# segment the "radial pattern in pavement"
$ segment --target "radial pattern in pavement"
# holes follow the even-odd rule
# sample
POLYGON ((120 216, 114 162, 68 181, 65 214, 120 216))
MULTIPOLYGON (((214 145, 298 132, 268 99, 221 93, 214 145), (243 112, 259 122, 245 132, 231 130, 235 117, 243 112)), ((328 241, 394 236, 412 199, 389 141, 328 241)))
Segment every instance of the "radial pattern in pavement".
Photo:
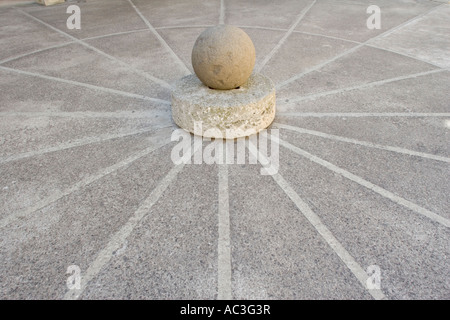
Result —
POLYGON ((43 7, 36 4, 0 7, 0 298, 88 299, 107 298, 183 299, 449 299, 449 195, 450 61, 448 57, 450 5, 443 1, 334 1, 330 0, 274 1, 187 1, 99 0, 43 7), (171 157, 176 142, 170 139, 175 128, 170 115, 170 93, 176 80, 193 72, 189 57, 196 38, 206 27, 222 23, 239 26, 251 37, 256 49, 256 70, 273 79, 277 88, 277 115, 271 130, 279 130, 279 168, 273 175, 261 175, 262 165, 250 163, 253 155, 248 151, 245 164, 174 164, 171 157), (81 8, 81 29, 67 29, 67 5, 76 4, 81 8), (375 4, 381 8, 381 29, 367 29, 367 6, 375 4))

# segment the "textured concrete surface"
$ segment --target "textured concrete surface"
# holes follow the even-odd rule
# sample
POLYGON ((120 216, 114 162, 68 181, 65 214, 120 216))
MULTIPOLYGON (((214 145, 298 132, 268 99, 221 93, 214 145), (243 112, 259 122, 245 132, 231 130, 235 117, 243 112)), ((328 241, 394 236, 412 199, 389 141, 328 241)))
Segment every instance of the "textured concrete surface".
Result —
MULTIPOLYGON (((5 2, 0 8, 0 272, 0 299, 373 299, 450 299, 450 215, 449 211, 450 115, 450 35, 448 28, 450 5, 447 1, 411 0, 364 0, 196 1, 86 0, 45 7, 37 4, 5 2), (277 89, 277 113, 269 133, 279 132, 279 171, 273 175, 261 175, 262 164, 255 164, 247 151, 245 164, 196 164, 174 165, 170 155, 177 142, 169 140, 176 127, 172 119, 170 97, 176 81, 192 73, 191 54, 196 38, 205 28, 222 23, 239 26, 252 38, 256 51, 255 71, 272 78, 277 89), (77 4, 81 10, 81 30, 69 30, 66 26, 68 4, 77 4), (367 29, 367 6, 378 5, 381 10, 381 29, 367 29), (69 280, 80 279, 80 288, 73 288, 69 280), (70 265, 80 272, 66 273, 70 265)), ((212 143, 205 140, 200 153, 212 143)))

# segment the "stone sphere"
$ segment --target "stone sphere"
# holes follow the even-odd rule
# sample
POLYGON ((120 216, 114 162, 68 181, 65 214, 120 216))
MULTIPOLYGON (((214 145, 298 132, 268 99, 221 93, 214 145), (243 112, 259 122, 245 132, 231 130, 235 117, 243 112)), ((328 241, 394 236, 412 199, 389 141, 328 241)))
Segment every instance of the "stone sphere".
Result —
POLYGON ((255 62, 255 49, 253 43, 248 35, 241 29, 237 27, 226 25, 220 25, 206 29, 198 37, 193 48, 192 55, 192 62, 193 68, 198 78, 207 86, 211 88, 224 90, 237 88, 245 83, 252 73, 255 62))

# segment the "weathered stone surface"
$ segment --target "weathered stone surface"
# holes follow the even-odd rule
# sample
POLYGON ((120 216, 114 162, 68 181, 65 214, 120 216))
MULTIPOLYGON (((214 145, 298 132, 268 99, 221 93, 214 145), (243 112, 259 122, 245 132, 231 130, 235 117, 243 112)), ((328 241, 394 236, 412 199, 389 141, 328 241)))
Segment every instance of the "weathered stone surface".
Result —
POLYGON ((244 84, 252 73, 255 63, 255 49, 252 41, 248 35, 241 29, 233 26, 225 25, 219 25, 207 29, 198 37, 192 51, 192 62, 193 68, 197 76, 205 85, 215 89, 233 89, 244 84))
POLYGON ((275 88, 273 82, 268 78, 260 74, 253 74, 244 85, 238 89, 226 90, 217 90, 208 88, 194 75, 190 75, 183 78, 176 84, 176 88, 172 93, 172 115, 176 124, 182 128, 192 133, 208 137, 232 139, 250 135, 268 127, 272 122, 275 116, 275 88))

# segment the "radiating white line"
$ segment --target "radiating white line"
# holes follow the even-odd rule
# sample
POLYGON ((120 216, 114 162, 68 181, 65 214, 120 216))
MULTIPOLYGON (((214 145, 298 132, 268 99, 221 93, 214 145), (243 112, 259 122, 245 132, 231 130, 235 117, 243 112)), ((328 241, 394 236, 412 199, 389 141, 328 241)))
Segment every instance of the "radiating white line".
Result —
POLYGON ((310 100, 314 100, 318 98, 324 97, 329 95, 340 94, 351 91, 356 90, 370 88, 387 84, 394 82, 415 78, 428 75, 442 72, 447 70, 441 69, 436 69, 428 71, 402 76, 371 82, 363 84, 345 88, 316 93, 303 96, 290 98, 288 103, 296 103, 300 101, 310 100))
POLYGON ((313 0, 307 7, 303 9, 294 22, 290 27, 283 37, 280 40, 277 44, 272 50, 259 65, 256 71, 256 72, 260 72, 268 62, 280 48, 284 43, 307 13, 313 6, 316 2, 318 0, 313 0))
MULTIPOLYGON (((357 44, 361 44, 361 42, 342 38, 333 36, 321 34, 302 31, 298 30, 295 30, 291 33, 296 33, 308 35, 315 36, 337 40, 354 43, 357 44)), ((268 27, 260 26, 256 26, 240 25, 237 27, 241 28, 256 29, 272 31, 276 31, 287 32, 288 30, 289 29, 281 28, 268 27)))
POLYGON ((219 217, 218 226, 218 231, 219 235, 218 244, 218 300, 232 300, 231 281, 231 252, 230 229, 229 202, 228 179, 228 168, 227 164, 220 164, 219 166, 218 181, 219 187, 218 219, 219 217))
POLYGON ((415 17, 404 22, 399 25, 392 28, 373 38, 372 38, 365 42, 369 42, 375 39, 382 38, 387 36, 417 21, 421 19, 430 13, 446 5, 446 3, 441 3, 441 4, 434 7, 425 12, 422 13, 415 17))
MULTIPOLYGON (((348 268, 362 285, 375 300, 382 300, 386 299, 384 293, 379 289, 368 289, 367 284, 368 274, 363 269, 344 247, 335 237, 332 233, 322 222, 318 215, 312 211, 308 204, 304 202, 285 179, 278 173, 271 176, 279 186, 294 203, 300 211, 322 237, 325 241, 348 268)), ((269 161, 260 151, 253 155, 260 160, 262 160, 261 163, 269 161)), ((248 148, 250 152, 255 153, 253 148, 248 148)))
POLYGON ((12 155, 0 158, 0 165, 8 162, 15 161, 26 158, 40 155, 72 148, 83 146, 90 144, 121 138, 129 136, 136 135, 153 131, 157 129, 162 129, 162 127, 153 126, 155 127, 117 134, 105 134, 96 136, 77 139, 69 142, 65 142, 58 144, 54 146, 48 147, 34 151, 30 151, 12 155))
MULTIPOLYGON (((81 288, 67 291, 64 297, 64 300, 75 300, 79 298, 86 288, 90 281, 98 275, 104 266, 108 264, 112 257, 114 252, 121 248, 128 237, 145 216, 150 212, 152 208, 158 201, 165 191, 183 169, 186 164, 182 163, 181 164, 174 166, 158 184, 147 198, 143 201, 130 219, 115 233, 111 237, 109 241, 102 250, 98 253, 96 258, 89 266, 85 273, 81 275, 81 288)), ((191 154, 191 147, 186 154, 191 154)), ((193 153, 197 152, 199 149, 194 149, 193 153)))
POLYGON ((93 36, 83 38, 79 39, 83 41, 89 40, 100 39, 108 37, 116 36, 120 35, 124 35, 136 33, 145 32, 149 32, 148 28, 143 28, 141 29, 131 30, 127 31, 117 32, 108 34, 93 36))
POLYGON ((286 32, 290 29, 282 28, 269 27, 261 26, 256 26, 242 25, 238 25, 236 26, 240 28, 257 29, 263 30, 274 31, 286 32))
POLYGON ((193 28, 207 28, 215 26, 213 25, 173 25, 171 26, 165 26, 155 27, 154 26, 155 30, 174 29, 178 29, 193 28))
POLYGON ((273 123, 273 127, 281 128, 305 134, 317 136, 332 140, 350 143, 367 147, 390 151, 398 153, 405 154, 409 156, 415 156, 433 160, 441 161, 445 162, 450 163, 450 158, 435 155, 411 150, 402 148, 382 145, 364 141, 343 137, 329 134, 322 132, 301 128, 283 124, 279 123, 273 123))
POLYGON ((81 288, 68 291, 64 296, 64 300, 71 300, 78 299, 80 295, 84 292, 89 282, 96 277, 104 266, 110 262, 114 252, 122 247, 124 242, 139 223, 151 210, 153 206, 160 198, 171 183, 176 178, 179 173, 184 167, 183 163, 172 168, 151 193, 141 204, 134 214, 110 239, 104 248, 98 253, 96 258, 89 266, 85 273, 81 275, 81 288))
POLYGON ((276 174, 271 176, 295 204, 297 207, 317 231, 332 249, 350 270, 362 285, 374 299, 379 300, 387 299, 386 298, 382 291, 378 289, 367 289, 367 283, 368 275, 364 270, 339 241, 334 236, 330 230, 324 225, 320 219, 298 195, 280 174, 276 174))
POLYGON ((184 63, 175 53, 172 49, 151 24, 134 4, 131 0, 127 0, 134 9, 141 19, 147 26, 153 34, 157 37, 160 42, 168 52, 174 59, 177 64, 185 73, 187 75, 191 74, 190 70, 187 67, 184 63))
POLYGON ((332 113, 322 112, 277 112, 276 116, 285 117, 316 117, 320 118, 325 117, 344 117, 342 118, 348 117, 352 118, 353 117, 450 117, 450 113, 410 113, 406 112, 402 113, 375 113, 367 112, 369 113, 347 112, 332 113))
POLYGON ((11 57, 5 59, 0 61, 0 65, 12 61, 31 55, 53 49, 58 48, 60 48, 75 43, 75 41, 70 41, 66 42, 48 47, 36 50, 26 53, 11 57))
POLYGON ((371 41, 384 36, 393 32, 419 19, 435 10, 446 4, 441 4, 407 21, 380 34, 345 51, 341 53, 330 59, 318 64, 317 65, 302 72, 276 85, 276 89, 280 89, 285 86, 299 79, 305 75, 321 68, 349 54, 354 52, 367 44, 371 41))
MULTIPOLYGON (((26 53, 11 57, 5 59, 0 61, 0 65, 5 63, 19 59, 27 56, 45 51, 66 46, 72 44, 76 43, 76 41, 69 41, 67 42, 40 49, 26 53)), ((82 41, 95 39, 99 39, 113 36, 120 35, 135 33, 140 32, 149 31, 148 28, 144 28, 146 29, 140 29, 128 31, 114 33, 102 35, 83 38, 79 39, 82 41)))
POLYGON ((127 97, 150 101, 166 105, 170 105, 169 101, 156 98, 149 97, 142 95, 131 93, 110 88, 102 87, 94 85, 66 79, 50 76, 32 72, 21 70, 0 66, 0 69, 3 70, 17 73, 30 76, 37 77, 45 79, 69 84, 73 85, 88 88, 97 91, 105 92, 120 95, 127 97))
POLYGON ((405 207, 417 213, 430 219, 435 222, 439 223, 446 227, 450 227, 450 220, 439 215, 399 196, 355 175, 331 163, 309 153, 279 138, 279 144, 292 151, 332 171, 341 175, 346 178, 363 186, 396 203, 405 207))
POLYGON ((219 20, 219 24, 224 24, 225 16, 225 7, 224 0, 220 0, 220 11, 219 20))
POLYGON ((18 112, 0 112, 0 117, 45 117, 78 118, 104 118, 131 119, 150 118, 154 119, 157 115, 159 121, 164 120, 170 120, 170 116, 169 112, 165 112, 160 110, 150 110, 148 111, 135 111, 137 112, 129 111, 105 112, 83 111, 75 111, 69 112, 61 111, 52 111, 18 112))
POLYGON ((403 52, 397 51, 393 49, 389 49, 377 46, 378 45, 371 44, 367 44, 366 42, 365 46, 381 50, 399 55, 406 57, 411 58, 424 63, 432 65, 432 66, 444 69, 446 69, 446 68, 431 61, 427 61, 422 59, 419 57, 408 54, 403 52))
POLYGON ((16 10, 36 21, 44 25, 58 33, 59 33, 69 38, 75 42, 103 56, 120 64, 127 69, 140 75, 167 89, 172 89, 172 86, 165 81, 147 73, 133 67, 130 64, 126 63, 119 59, 89 44, 84 41, 77 38, 61 30, 56 28, 49 24, 43 21, 24 11, 18 9, 16 10))
POLYGON ((342 38, 328 35, 321 34, 308 32, 297 30, 292 31, 295 33, 296 33, 308 35, 315 36, 332 39, 341 41, 354 43, 357 44, 361 44, 361 42, 353 40, 347 39, 342 38))
POLYGON ((95 173, 75 183, 63 190, 53 192, 53 194, 37 202, 31 206, 24 209, 12 213, 0 220, 0 228, 3 228, 20 218, 25 217, 55 202, 63 197, 75 192, 100 179, 123 167, 129 166, 131 163, 170 143, 170 135, 165 129, 161 133, 153 137, 152 136, 153 145, 135 153, 129 157, 110 166, 102 169, 95 173))

